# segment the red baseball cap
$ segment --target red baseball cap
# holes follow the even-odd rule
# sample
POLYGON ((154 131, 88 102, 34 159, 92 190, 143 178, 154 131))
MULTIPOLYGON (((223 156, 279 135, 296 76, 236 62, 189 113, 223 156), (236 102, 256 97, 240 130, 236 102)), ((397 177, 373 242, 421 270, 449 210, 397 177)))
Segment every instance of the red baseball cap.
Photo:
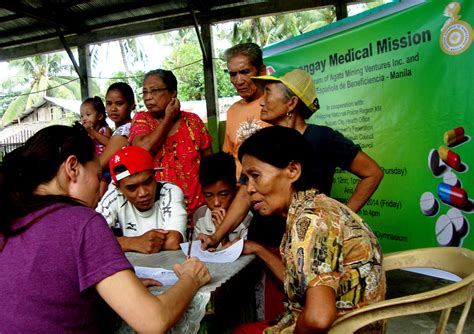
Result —
POLYGON ((110 173, 114 183, 116 183, 124 178, 137 173, 148 170, 154 170, 153 163, 153 159, 149 152, 141 147, 133 146, 128 146, 121 149, 113 155, 109 162, 110 173), (120 165, 124 165, 125 170, 116 174, 113 169, 120 165))

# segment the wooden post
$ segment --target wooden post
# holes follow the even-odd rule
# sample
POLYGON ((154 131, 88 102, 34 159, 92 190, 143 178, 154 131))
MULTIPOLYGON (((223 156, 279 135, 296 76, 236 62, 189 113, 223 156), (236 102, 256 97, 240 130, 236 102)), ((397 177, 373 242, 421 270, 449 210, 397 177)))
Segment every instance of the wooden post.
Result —
POLYGON ((88 45, 83 41, 79 41, 78 46, 79 68, 81 74, 78 76, 82 79, 80 83, 81 87, 81 99, 84 100, 92 95, 91 86, 92 88, 91 74, 91 70, 90 53, 88 45))
POLYGON ((216 84, 216 79, 214 63, 214 51, 212 39, 212 28, 211 24, 207 23, 202 25, 201 26, 201 34, 203 43, 205 50, 203 54, 205 92, 206 103, 207 107, 207 123, 209 131, 213 138, 213 152, 218 152, 220 147, 219 142, 219 113, 218 98, 216 84), (205 53, 208 57, 204 57, 205 53))

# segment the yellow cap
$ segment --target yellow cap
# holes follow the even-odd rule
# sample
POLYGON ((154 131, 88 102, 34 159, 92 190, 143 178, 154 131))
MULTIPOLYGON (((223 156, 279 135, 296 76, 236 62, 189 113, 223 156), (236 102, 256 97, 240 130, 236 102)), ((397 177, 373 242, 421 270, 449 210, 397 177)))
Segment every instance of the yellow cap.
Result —
POLYGON ((312 113, 319 109, 319 104, 318 104, 315 86, 312 78, 306 71, 299 69, 292 69, 288 71, 288 69, 275 72, 271 75, 260 76, 250 78, 259 86, 263 85, 263 81, 273 81, 282 83, 301 99, 304 104, 309 108, 312 113))

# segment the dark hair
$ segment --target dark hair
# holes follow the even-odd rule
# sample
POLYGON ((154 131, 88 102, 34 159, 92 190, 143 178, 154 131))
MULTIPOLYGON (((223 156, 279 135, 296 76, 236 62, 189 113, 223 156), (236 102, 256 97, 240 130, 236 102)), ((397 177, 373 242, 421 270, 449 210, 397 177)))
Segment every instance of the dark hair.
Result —
POLYGON ((168 91, 177 93, 177 80, 175 76, 172 71, 161 69, 157 69, 149 71, 145 74, 144 79, 145 81, 149 76, 153 76, 153 75, 157 76, 162 80, 166 87, 168 91))
POLYGON ((106 118, 107 118, 105 107, 103 102, 101 98, 97 96, 92 97, 94 98, 88 98, 83 101, 81 105, 82 106, 85 104, 91 104, 96 111, 98 115, 102 115, 103 116, 101 121, 100 122, 100 126, 103 127, 107 126, 106 118))
POLYGON ((208 156, 205 156, 202 160, 200 164, 199 175, 199 179, 202 186, 206 186, 211 185, 219 181, 223 181, 233 188, 236 187, 237 180, 236 179, 236 170, 235 159, 231 154, 223 152, 219 152, 208 156))
POLYGON ((253 43, 243 43, 232 46, 224 52, 224 57, 227 63, 231 59, 235 57, 240 55, 244 55, 248 57, 252 65, 258 70, 263 66, 263 54, 261 48, 257 44, 253 43))
POLYGON ((316 185, 314 176, 312 172, 313 160, 312 148, 308 141, 296 130, 291 128, 279 126, 270 126, 262 129, 256 132, 243 142, 239 149, 238 156, 241 162, 244 155, 249 155, 254 157, 277 168, 283 169, 289 165, 291 161, 298 162, 301 166, 301 174, 298 180, 293 183, 293 187, 298 191, 312 188, 316 185))
POLYGON ((75 205, 81 205, 78 201, 66 196, 53 195, 47 196, 33 195, 34 190, 40 185, 49 182, 56 176, 61 165, 69 156, 75 155, 80 163, 84 164, 95 159, 95 147, 86 130, 80 125, 72 127, 60 125, 53 125, 39 131, 26 141, 24 145, 7 154, 3 160, 3 164, 0 170, 0 200, 4 209, 0 223, 0 251, 2 247, 2 235, 7 238, 10 233, 10 224, 14 220, 55 203, 69 203, 75 205))
POLYGON ((133 106, 132 110, 133 110, 135 106, 135 98, 133 90, 127 83, 123 82, 117 82, 110 85, 107 90, 106 95, 106 97, 108 93, 113 90, 117 90, 123 95, 129 105, 133 106))

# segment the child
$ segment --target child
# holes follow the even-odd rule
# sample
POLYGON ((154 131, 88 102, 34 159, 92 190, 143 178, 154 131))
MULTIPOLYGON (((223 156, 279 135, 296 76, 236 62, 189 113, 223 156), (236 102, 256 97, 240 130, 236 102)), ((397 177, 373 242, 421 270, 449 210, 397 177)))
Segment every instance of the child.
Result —
MULTIPOLYGON (((194 237, 201 233, 210 235, 214 233, 217 226, 221 224, 227 211, 235 196, 237 190, 236 169, 235 160, 233 156, 227 153, 221 152, 204 157, 201 162, 199 174, 200 181, 202 185, 202 192, 205 198, 206 204, 198 208, 194 213, 193 220, 195 223, 194 237)), ((250 211, 240 225, 224 239, 220 243, 224 245, 228 242, 238 238, 246 239, 249 224, 252 218, 252 214, 250 211)))
POLYGON ((106 111, 109 119, 113 121, 115 125, 115 130, 112 136, 122 136, 128 139, 130 130, 131 120, 131 113, 135 108, 135 100, 132 88, 126 82, 116 82, 109 86, 106 95, 106 111))
POLYGON ((94 141, 96 149, 96 154, 99 155, 103 152, 105 146, 109 141, 112 134, 112 130, 108 126, 106 122, 106 114, 104 105, 100 97, 96 96, 93 98, 88 98, 82 102, 80 109, 81 121, 83 126, 87 129, 89 135, 94 141))
MULTIPOLYGON (((100 97, 95 96, 94 98, 88 98, 84 100, 80 107, 81 123, 87 130, 89 135, 93 140, 95 145, 96 153, 99 157, 101 155, 109 141, 112 134, 112 131, 106 122, 106 116, 105 107, 100 97)), ((100 183, 100 195, 102 196, 105 192, 110 181, 110 176, 104 175, 100 183)))

